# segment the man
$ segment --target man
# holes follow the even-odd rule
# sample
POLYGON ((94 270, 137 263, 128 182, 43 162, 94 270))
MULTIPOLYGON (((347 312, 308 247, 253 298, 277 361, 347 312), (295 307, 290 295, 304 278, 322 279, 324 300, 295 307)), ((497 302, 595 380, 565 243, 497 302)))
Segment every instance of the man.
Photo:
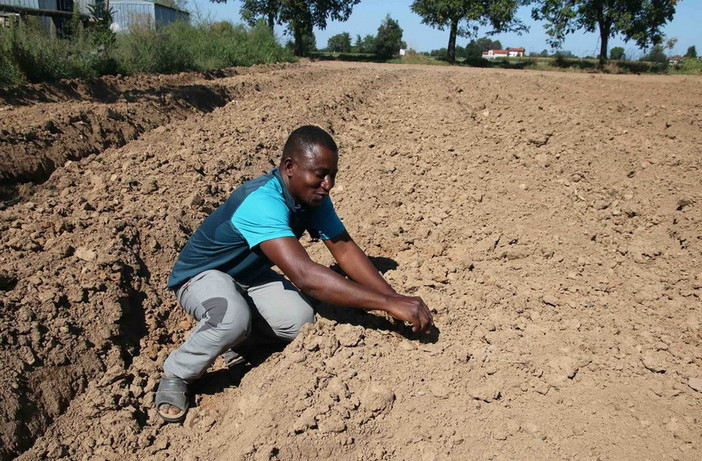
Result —
POLYGON ((266 339, 291 342, 303 325, 314 321, 314 312, 304 295, 335 305, 385 311, 397 319, 410 322, 415 332, 427 331, 433 323, 431 313, 421 298, 400 295, 384 280, 365 254, 351 238, 337 216, 329 196, 338 170, 338 150, 332 136, 316 126, 302 126, 289 136, 278 168, 241 186, 202 223, 183 249, 169 279, 168 287, 175 291, 179 303, 199 322, 184 344, 170 354, 164 364, 164 375, 157 390, 156 402, 158 413, 167 422, 183 421, 188 408, 187 386, 204 373, 219 355, 223 354, 233 364, 242 360, 235 351, 246 341, 266 339), (323 241, 348 278, 343 277, 325 266, 313 262, 298 240, 305 230, 323 241), (279 275, 270 268, 275 264, 286 276, 279 275))

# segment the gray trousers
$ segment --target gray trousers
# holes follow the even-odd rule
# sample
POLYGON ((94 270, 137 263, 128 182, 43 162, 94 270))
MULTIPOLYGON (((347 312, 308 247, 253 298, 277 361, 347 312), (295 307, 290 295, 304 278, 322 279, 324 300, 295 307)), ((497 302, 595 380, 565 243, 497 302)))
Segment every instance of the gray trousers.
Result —
POLYGON ((208 270, 194 277, 176 292, 178 301, 188 314, 195 318, 198 322, 186 341, 168 357, 164 364, 164 373, 191 382, 200 377, 221 353, 250 339, 260 342, 282 341, 289 342, 295 338, 304 324, 314 322, 314 310, 295 286, 283 276, 271 270, 267 272, 252 285, 240 285, 228 274, 215 270, 208 270))

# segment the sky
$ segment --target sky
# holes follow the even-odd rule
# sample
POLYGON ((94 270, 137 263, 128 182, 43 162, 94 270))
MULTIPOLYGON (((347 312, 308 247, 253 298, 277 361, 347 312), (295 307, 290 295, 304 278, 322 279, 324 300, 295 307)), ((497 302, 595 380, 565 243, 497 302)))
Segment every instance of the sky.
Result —
MULTIPOLYGON (((403 31, 403 39, 409 47, 421 52, 446 47, 448 40, 448 30, 441 31, 422 24, 420 17, 410 10, 411 0, 363 0, 353 8, 352 14, 346 22, 329 21, 325 30, 315 29, 317 48, 325 48, 329 37, 344 32, 349 32, 353 38, 357 35, 364 36, 368 34, 375 35, 381 22, 388 14, 398 22, 403 31)), ((672 51, 667 51, 668 55, 685 54, 689 46, 695 45, 699 54, 702 54, 702 0, 681 0, 677 7, 674 19, 663 28, 666 38, 677 38, 678 42, 672 51)), ((514 33, 503 33, 489 37, 494 40, 499 40, 504 47, 526 47, 527 53, 539 52, 545 49, 551 50, 548 44, 543 22, 531 20, 531 7, 523 7, 518 10, 517 16, 530 28, 529 32, 518 35, 514 33)), ((193 19, 199 17, 214 21, 227 20, 236 23, 242 22, 239 13, 241 2, 230 0, 226 3, 213 3, 208 0, 188 0, 188 9, 194 12, 193 19)), ((578 56, 596 56, 599 52, 599 38, 597 33, 575 33, 568 36, 561 48, 569 51, 578 56)), ((609 40, 609 48, 621 46, 629 58, 638 58, 644 53, 638 49, 633 41, 625 42, 619 36, 609 40)), ((284 34, 285 30, 283 26, 276 26, 276 35, 284 42, 291 38, 284 34)), ((456 45, 465 46, 469 39, 459 37, 456 45)), ((480 29, 478 37, 486 36, 487 29, 480 29)))

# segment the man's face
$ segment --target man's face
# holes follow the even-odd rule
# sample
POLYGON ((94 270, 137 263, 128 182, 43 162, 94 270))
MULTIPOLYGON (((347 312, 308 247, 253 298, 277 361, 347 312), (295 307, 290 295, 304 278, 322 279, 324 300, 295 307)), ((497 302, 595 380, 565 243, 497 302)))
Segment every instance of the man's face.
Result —
POLYGON ((338 154, 322 146, 317 145, 310 150, 300 155, 295 159, 285 159, 282 174, 286 177, 288 189, 297 203, 309 207, 318 207, 333 187, 338 169, 338 154))

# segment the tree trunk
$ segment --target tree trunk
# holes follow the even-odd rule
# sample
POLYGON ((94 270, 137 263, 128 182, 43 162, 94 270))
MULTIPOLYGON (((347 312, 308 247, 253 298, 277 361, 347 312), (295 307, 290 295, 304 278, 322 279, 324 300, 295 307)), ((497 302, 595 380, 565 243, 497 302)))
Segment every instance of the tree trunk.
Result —
POLYGON ((268 26, 272 33, 273 32, 274 32, 275 19, 276 15, 275 13, 271 13, 269 12, 267 19, 268 26))
POLYGON ((447 50, 447 60, 450 64, 455 62, 455 47, 457 32, 458 20, 451 19, 449 40, 447 50))
POLYGON ((604 6, 600 4, 599 9, 596 13, 596 18, 598 23, 600 35, 600 48, 598 68, 602 70, 607 60, 608 42, 610 35, 612 24, 612 20, 604 10, 604 6))
POLYGON ((292 25, 293 29, 294 45, 294 52, 296 56, 301 57, 303 56, 304 50, 303 38, 304 34, 303 30, 303 26, 296 22, 293 22, 292 25))
POLYGON ((599 61, 598 65, 601 70, 604 66, 605 62, 607 61, 608 43, 609 38, 610 34, 610 24, 605 25, 601 24, 600 27, 600 39, 601 43, 599 57, 599 61))

